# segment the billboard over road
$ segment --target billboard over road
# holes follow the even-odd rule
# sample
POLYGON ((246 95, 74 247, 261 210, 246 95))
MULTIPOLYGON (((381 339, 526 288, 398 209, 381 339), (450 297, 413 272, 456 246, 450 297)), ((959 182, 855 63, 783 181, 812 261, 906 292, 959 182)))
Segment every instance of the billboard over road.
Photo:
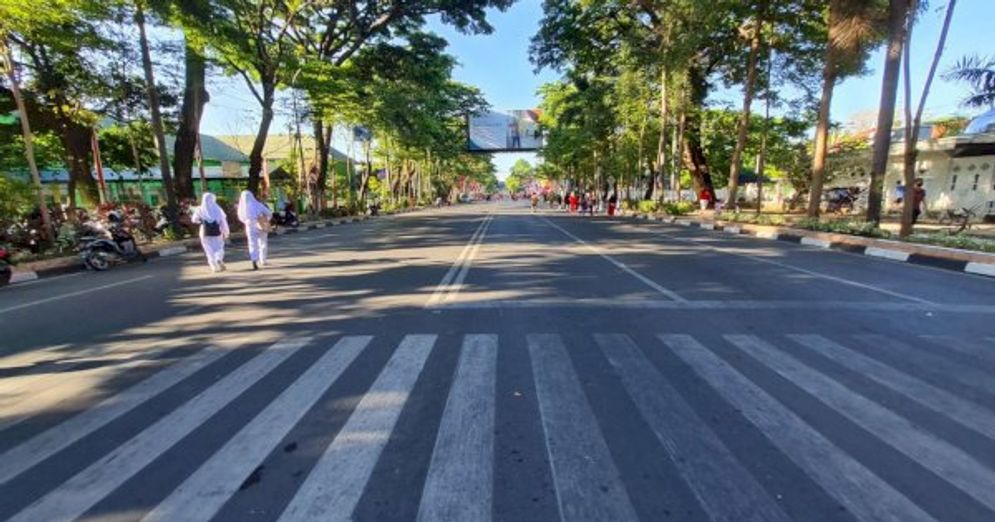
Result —
POLYGON ((490 112, 480 115, 470 117, 468 123, 468 150, 478 152, 517 152, 534 151, 540 149, 544 143, 538 121, 541 113, 537 108, 531 110, 514 110, 502 112, 490 112))

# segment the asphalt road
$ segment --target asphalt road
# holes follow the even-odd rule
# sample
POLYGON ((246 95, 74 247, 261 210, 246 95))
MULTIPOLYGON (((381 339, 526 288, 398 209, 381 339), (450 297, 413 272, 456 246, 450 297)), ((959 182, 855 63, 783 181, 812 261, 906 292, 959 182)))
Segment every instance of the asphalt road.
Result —
POLYGON ((197 254, 10 287, 0 292, 0 520, 202 520, 679 521, 995 520, 995 280, 911 265, 664 224, 571 216, 504 203, 433 210, 273 239, 273 266, 249 272, 244 249, 229 250, 229 272, 212 275, 197 254))

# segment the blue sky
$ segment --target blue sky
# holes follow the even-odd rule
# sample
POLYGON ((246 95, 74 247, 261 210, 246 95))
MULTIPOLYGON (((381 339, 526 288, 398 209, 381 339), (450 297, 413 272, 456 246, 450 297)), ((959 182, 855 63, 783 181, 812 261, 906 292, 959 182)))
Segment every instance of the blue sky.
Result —
MULTIPOLYGON (((460 63, 454 73, 455 79, 480 88, 494 109, 534 108, 539 101, 536 91, 541 84, 556 80, 557 72, 545 70, 536 75, 528 59, 529 42, 542 17, 541 0, 520 0, 505 12, 492 11, 489 18, 496 31, 489 35, 463 35, 433 20, 429 27, 450 41, 449 51, 460 63)), ((939 71, 944 72, 962 56, 972 54, 995 55, 992 20, 995 20, 995 0, 959 0, 947 45, 939 71)), ((212 100, 205 113, 204 132, 211 134, 254 133, 258 112, 254 101, 242 85, 232 80, 217 79, 212 81, 212 100)), ((865 76, 847 79, 837 87, 832 108, 834 121, 845 122, 853 119, 872 121, 878 103, 883 50, 872 55, 868 63, 869 73, 865 76)), ((923 82, 935 47, 947 2, 936 0, 914 30, 912 70, 914 100, 918 100, 918 91, 923 82)), ((961 102, 967 93, 967 86, 937 77, 927 104, 927 115, 965 114, 970 116, 978 112, 962 107, 961 102)), ((533 154, 498 154, 495 159, 501 178, 520 156, 534 162, 533 154)), ((713 99, 737 105, 741 103, 738 91, 716 91, 713 99)), ((286 119, 278 117, 271 132, 286 133, 286 119)), ((345 149, 345 142, 337 140, 337 148, 345 149)))

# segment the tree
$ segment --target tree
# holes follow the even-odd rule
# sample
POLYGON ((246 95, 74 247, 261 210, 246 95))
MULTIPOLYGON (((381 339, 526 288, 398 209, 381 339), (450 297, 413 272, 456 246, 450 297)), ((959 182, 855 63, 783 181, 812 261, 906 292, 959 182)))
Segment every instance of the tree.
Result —
POLYGON ((311 2, 303 7, 290 32, 295 42, 303 52, 303 56, 298 56, 298 66, 320 72, 328 82, 310 82, 307 90, 315 109, 312 117, 314 136, 318 151, 318 189, 323 192, 328 174, 331 132, 332 128, 328 121, 342 115, 336 106, 324 102, 331 98, 348 96, 349 85, 335 80, 342 76, 335 70, 342 67, 364 46, 406 39, 424 25, 426 16, 438 15, 443 22, 454 26, 460 31, 476 33, 489 33, 493 29, 486 21, 486 8, 506 9, 514 0, 469 0, 458 2, 388 0, 375 2, 337 2, 329 1, 311 2))
POLYGON ((831 0, 829 6, 828 38, 825 47, 822 81, 822 94, 820 99, 812 167, 812 180, 807 215, 816 218, 819 214, 825 175, 826 158, 828 150, 830 119, 830 108, 836 83, 842 78, 861 70, 866 60, 866 55, 871 45, 880 35, 877 29, 883 10, 879 0, 831 0))
POLYGON ((34 139, 28 115, 27 108, 20 89, 20 81, 16 69, 16 65, 8 41, 8 36, 4 27, 0 26, 0 66, 4 71, 10 84, 11 91, 20 115, 20 120, 24 145, 25 157, 28 163, 31 175, 37 194, 43 227, 42 237, 51 241, 53 232, 52 225, 44 195, 44 191, 42 187, 34 150, 34 139))
MULTIPOLYGON (((944 49, 952 18, 956 5, 956 0, 949 0, 939 38, 914 117, 911 108, 912 104, 910 70, 910 46, 911 38, 904 48, 904 59, 905 121, 904 179, 906 187, 913 187, 915 180, 915 170, 918 152, 918 135, 925 106, 936 71, 944 49)), ((912 233, 915 207, 915 199, 910 192, 909 196, 904 198, 903 213, 900 230, 900 236, 906 237, 912 233)), ((909 26, 908 33, 911 37, 912 15, 916 9, 917 0, 912 0, 913 4, 907 23, 909 26)))
POLYGON ((976 55, 961 58, 948 74, 943 76, 947 79, 962 81, 971 85, 973 92, 964 102, 965 105, 973 107, 985 107, 995 104, 995 57, 982 58, 976 55))
POLYGON ((70 206, 75 206, 77 193, 85 202, 94 203, 98 201, 97 183, 92 177, 90 161, 92 130, 98 118, 89 105, 108 90, 99 54, 112 48, 113 44, 101 32, 98 24, 109 17, 108 6, 95 0, 42 0, 28 4, 12 0, 5 0, 0 3, 0 18, 13 61, 20 64, 25 76, 25 85, 34 98, 24 100, 28 111, 35 114, 39 127, 56 132, 65 150, 65 160, 69 176, 70 206))
POLYGON ((765 20, 767 6, 765 1, 757 7, 758 11, 752 22, 752 26, 750 30, 750 48, 747 69, 747 76, 744 88, 743 106, 737 131, 737 138, 731 163, 729 180, 727 205, 733 209, 737 206, 737 192, 741 167, 742 154, 746 144, 751 105, 754 95, 757 73, 757 66, 761 50, 761 38, 765 20))
POLYGON ((207 63, 204 44, 189 28, 184 30, 184 91, 174 146, 173 163, 177 196, 181 198, 191 198, 195 196, 193 181, 193 167, 196 149, 198 145, 200 123, 205 106, 210 97, 206 89, 206 79, 207 63))
POLYGON ((158 89, 156 84, 148 38, 147 37, 145 7, 144 0, 134 0, 134 20, 139 32, 140 49, 145 81, 145 85, 148 98, 148 106, 150 110, 152 130, 155 137, 159 158, 160 174, 166 199, 167 215, 175 228, 179 220, 176 192, 170 170, 170 164, 163 123, 158 89))
POLYGON ((908 23, 912 13, 912 4, 910 0, 889 0, 888 36, 877 125, 874 138, 872 164, 867 214, 867 220, 878 224, 881 218, 884 178, 887 168, 891 145, 891 137, 896 103, 902 52, 907 39, 908 23))

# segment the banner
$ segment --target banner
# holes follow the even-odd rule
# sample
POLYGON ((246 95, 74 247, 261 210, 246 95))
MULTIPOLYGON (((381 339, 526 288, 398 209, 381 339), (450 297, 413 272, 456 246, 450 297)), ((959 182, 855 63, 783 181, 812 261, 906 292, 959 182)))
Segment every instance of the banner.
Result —
POLYGON ((502 152, 535 151, 543 147, 543 138, 539 122, 541 112, 537 109, 530 110, 514 110, 503 112, 490 112, 477 116, 471 116, 468 120, 468 147, 469 151, 488 152, 502 152))

